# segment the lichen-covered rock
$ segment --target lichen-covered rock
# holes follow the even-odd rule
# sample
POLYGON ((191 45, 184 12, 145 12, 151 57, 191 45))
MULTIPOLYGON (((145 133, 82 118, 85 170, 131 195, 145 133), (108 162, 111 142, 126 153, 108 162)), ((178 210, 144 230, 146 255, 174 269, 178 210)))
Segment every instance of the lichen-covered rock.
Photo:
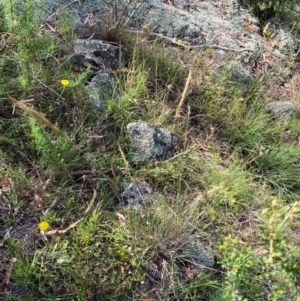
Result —
POLYGON ((203 267, 212 268, 214 265, 214 258, 211 252, 205 248, 199 240, 195 238, 192 239, 186 244, 182 250, 182 254, 180 256, 181 261, 186 261, 191 264, 193 264, 193 263, 198 267, 203 267))
POLYGON ((293 117, 297 116, 300 117, 300 106, 297 104, 293 103, 289 101, 276 101, 274 102, 268 103, 266 106, 266 110, 270 112, 277 118, 281 120, 286 120, 293 117))
MULTIPOLYGON (((124 17, 124 20, 132 14, 130 26, 137 29, 147 26, 152 31, 156 33, 161 33, 169 37, 179 37, 192 44, 202 44, 207 43, 239 49, 244 48, 250 48, 254 50, 253 52, 246 52, 240 57, 244 62, 247 61, 254 63, 260 58, 261 46, 261 40, 259 36, 260 29, 258 25, 258 20, 245 9, 239 5, 238 0, 211 1, 213 0, 201 1, 196 1, 174 0, 170 1, 158 0, 150 0, 142 3, 136 11, 130 7, 124 17)), ((80 25, 86 24, 87 20, 91 23, 97 22, 107 27, 105 20, 110 11, 106 1, 96 0, 86 0, 80 4, 76 1, 66 6, 65 0, 46 0, 44 5, 45 9, 45 20, 49 21, 52 17, 59 18, 66 11, 70 19, 74 20, 74 24, 80 25)), ((116 5, 119 11, 123 11, 125 1, 116 1, 116 5)), ((227 52, 220 51, 223 57, 227 52)))
MULTIPOLYGON (((74 42, 74 48, 75 54, 69 59, 75 64, 85 66, 90 66, 96 70, 103 70, 112 69, 114 70, 119 68, 120 60, 120 47, 112 45, 109 43, 101 40, 93 39, 89 40, 83 39, 76 39, 74 42)), ((123 67, 127 61, 127 53, 126 49, 121 49, 121 63, 123 67)))
POLYGON ((214 77, 216 80, 223 76, 223 74, 225 74, 227 79, 231 82, 239 83, 240 84, 244 86, 248 86, 253 82, 253 78, 248 70, 243 67, 239 64, 236 62, 232 61, 228 63, 219 67, 214 71, 214 77))
MULTIPOLYGON (((56 18, 61 19, 61 17, 67 13, 67 17, 71 20, 73 20, 74 24, 82 24, 93 16, 93 20, 99 16, 104 19, 103 12, 104 14, 105 10, 107 15, 108 11, 107 4, 103 1, 99 0, 95 0, 73 1, 69 2, 65 0, 45 0, 43 4, 44 9, 45 13, 44 19, 47 21, 51 20, 51 18, 56 18)), ((23 3, 23 0, 18 0, 23 3)))
MULTIPOLYGON (((242 61, 254 64, 261 56, 261 40, 258 34, 260 30, 258 24, 258 20, 245 9, 240 6, 237 0, 213 1, 192 1, 192 2, 180 0, 169 1, 155 0, 151 0, 142 4, 138 11, 134 15, 134 27, 139 27, 146 24, 154 31, 170 37, 179 37, 193 44, 213 44, 238 49, 247 48, 251 48, 254 52, 245 52, 240 56, 242 61)), ((218 53, 223 56, 227 53, 222 50, 218 53)))
POLYGON ((94 76, 87 88, 90 95, 90 99, 93 104, 101 111, 105 111, 106 107, 105 100, 106 97, 112 96, 114 89, 116 85, 115 79, 113 77, 106 73, 99 73, 95 76, 94 76))
POLYGON ((177 135, 163 128, 160 128, 152 124, 149 124, 145 122, 135 122, 127 125, 127 130, 129 134, 130 144, 132 149, 133 155, 132 160, 136 163, 144 163, 152 161, 160 161, 170 157, 175 146, 179 143, 179 139, 177 135))
POLYGON ((134 205, 142 203, 145 199, 150 198, 152 194, 152 190, 150 186, 147 183, 143 182, 131 182, 125 189, 121 195, 121 196, 128 204, 129 205, 134 205))

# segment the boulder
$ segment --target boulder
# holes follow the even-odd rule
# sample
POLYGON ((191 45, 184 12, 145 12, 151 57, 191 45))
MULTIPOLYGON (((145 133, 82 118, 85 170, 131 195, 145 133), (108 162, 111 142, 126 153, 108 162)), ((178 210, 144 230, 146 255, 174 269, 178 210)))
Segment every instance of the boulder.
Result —
POLYGON ((135 122, 127 125, 127 129, 133 154, 132 160, 136 163, 143 163, 164 160, 172 155, 172 151, 179 142, 179 139, 177 135, 163 128, 160 128, 155 125, 144 122, 135 122))
POLYGON ((96 39, 87 40, 85 39, 76 39, 74 42, 74 49, 75 53, 70 59, 73 64, 84 67, 90 66, 94 70, 114 70, 119 68, 119 65, 124 66, 127 61, 127 51, 124 49, 122 49, 118 46, 112 45, 108 42, 96 39), (121 50, 121 62, 120 59, 120 48, 121 50))

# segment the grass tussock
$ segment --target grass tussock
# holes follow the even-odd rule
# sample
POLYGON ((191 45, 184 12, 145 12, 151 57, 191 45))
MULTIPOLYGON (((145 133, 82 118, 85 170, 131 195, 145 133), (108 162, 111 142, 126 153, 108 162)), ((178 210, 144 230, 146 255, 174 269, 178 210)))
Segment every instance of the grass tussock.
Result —
MULTIPOLYGON (((93 74, 89 68, 82 73, 75 71, 67 58, 72 54, 73 29, 67 18, 56 24, 57 34, 40 25, 42 14, 38 9, 32 10, 33 2, 28 0, 22 11, 15 12, 10 1, 4 1, 4 8, 1 13, 0 88, 0 235, 2 250, 0 254, 0 296, 37 300, 205 300, 213 301, 241 300, 299 300, 299 234, 300 152, 298 140, 299 121, 296 117, 285 121, 277 120, 264 108, 271 98, 259 78, 246 88, 231 81, 225 71, 217 81, 212 72, 211 51, 187 52, 141 36, 125 34, 123 42, 130 51, 129 64, 115 72, 117 87, 112 96, 106 98, 106 114, 98 112, 88 99, 85 84, 93 74), (158 164, 150 163, 143 166, 132 164, 130 145, 126 130, 127 124, 136 121, 146 121, 176 132, 181 140, 172 157, 158 164), (120 195, 129 182, 144 182, 151 186, 153 194, 138 207, 128 205, 120 195), (206 254, 212 254, 214 263, 210 267, 195 263, 186 252, 196 245, 206 254), (39 222, 48 222, 49 228, 43 230, 39 222), (67 80, 69 84, 64 86, 60 80, 67 80)), ((120 29, 112 16, 112 34, 119 40, 120 29)))

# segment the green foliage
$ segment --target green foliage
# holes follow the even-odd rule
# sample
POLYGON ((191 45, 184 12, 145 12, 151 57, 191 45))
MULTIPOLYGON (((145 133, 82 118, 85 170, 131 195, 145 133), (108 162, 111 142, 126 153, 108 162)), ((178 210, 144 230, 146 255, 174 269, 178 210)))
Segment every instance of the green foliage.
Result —
POLYGON ((4 29, 10 32, 18 32, 18 34, 23 35, 27 34, 29 32, 33 32, 40 23, 43 15, 43 8, 42 10, 43 1, 37 0, 18 1, 12 0, 3 0, 1 4, 2 4, 3 13, 4 19, 4 29))
POLYGON ((56 175, 66 171, 80 162, 80 157, 78 151, 68 142, 64 139, 60 137, 53 137, 46 131, 45 126, 38 124, 36 120, 32 118, 28 118, 28 122, 30 127, 30 132, 27 134, 33 151, 36 152, 36 158, 40 168, 47 168, 51 175, 56 175))
MULTIPOLYGON (((18 261, 12 271, 11 280, 30 290, 29 300, 100 300, 199 300, 222 301, 297 300, 299 283, 297 236, 300 228, 299 215, 300 170, 300 150, 296 143, 299 133, 300 120, 278 121, 264 110, 269 97, 259 80, 246 87, 233 82, 224 69, 219 81, 209 77, 212 59, 212 49, 195 54, 166 46, 157 41, 145 41, 146 37, 137 37, 134 44, 124 35, 131 53, 131 61, 127 66, 116 71, 118 86, 113 96, 106 100, 106 113, 98 112, 88 100, 85 84, 91 75, 90 69, 78 74, 67 61, 72 51, 74 35, 67 14, 56 27, 58 33, 53 35, 39 25, 43 14, 42 2, 30 0, 23 5, 11 0, 3 0, 1 31, 0 80, 0 183, 10 205, 0 196, 0 233, 13 227, 8 240, 4 239, 0 255, 0 264, 8 262, 10 257, 17 257, 18 261), (169 160, 160 163, 141 166, 132 164, 126 126, 130 122, 140 120, 155 123, 174 131, 181 137, 181 142, 169 160), (211 270, 185 264, 180 271, 177 264, 182 258, 182 247, 195 236, 213 251, 216 264, 211 270), (31 117, 9 103, 7 93, 44 115, 61 130, 65 130, 81 149, 76 148, 31 117), (119 194, 132 181, 146 181, 154 190, 154 195, 135 206, 128 206, 119 194), (177 99, 181 96, 189 68, 193 69, 191 85, 181 118, 174 121, 177 99), (161 281, 150 273, 150 265, 162 259, 166 262, 165 279, 161 281), (38 221, 48 221, 51 227, 43 235, 38 229, 38 221), (61 79, 69 80, 69 86, 61 85, 61 79), (150 279, 148 288, 140 289, 150 279), (21 227, 29 225, 27 232, 21 227)), ((289 9, 292 2, 268 1, 248 1, 249 5, 259 10, 263 16, 289 9)), ((125 4, 118 1, 108 1, 112 11, 109 29, 117 33, 126 21, 126 11, 117 12, 116 6, 125 4)), ((125 6, 136 9, 135 1, 129 1, 125 6)), ((3 276, 8 268, 1 266, 3 276)))
POLYGON ((245 159, 245 167, 251 168, 268 183, 282 192, 290 194, 293 196, 295 191, 299 192, 300 187, 298 181, 300 175, 299 170, 299 148, 289 142, 297 130, 299 123, 294 120, 284 123, 274 120, 266 111, 265 104, 261 99, 261 95, 262 91, 257 90, 257 86, 253 86, 247 94, 240 89, 235 87, 228 87, 225 82, 219 81, 217 90, 210 84, 206 87, 204 97, 198 100, 208 118, 216 127, 220 127, 219 133, 225 136, 228 141, 235 147, 235 151, 239 153, 240 157, 245 159), (288 139, 285 133, 289 133, 288 139))
POLYGON ((239 0, 239 2, 243 5, 245 5, 257 15, 259 19, 264 20, 266 20, 270 18, 288 13, 294 10, 295 6, 300 3, 296 0, 244 0, 239 0))
POLYGON ((278 200, 273 200, 271 209, 265 208, 259 216, 263 222, 262 231, 260 235, 265 239, 264 243, 254 249, 238 237, 233 237, 229 235, 223 240, 219 246, 223 256, 222 260, 222 264, 226 271, 224 283, 227 288, 222 288, 222 293, 227 296, 232 300, 251 300, 251 298, 256 298, 254 300, 266 299, 275 300, 282 300, 281 298, 292 300, 297 297, 297 283, 296 279, 299 274, 299 270, 297 266, 296 259, 299 254, 295 245, 289 241, 287 231, 291 221, 299 214, 299 202, 296 202, 290 206, 280 206, 278 200), (260 284, 261 280, 267 283, 271 290, 268 294, 260 284), (280 278, 281 284, 277 282, 280 278))
POLYGON ((119 80, 120 92, 114 93, 113 97, 107 99, 107 107, 111 117, 115 120, 116 124, 122 128, 138 116, 138 109, 134 115, 133 113, 141 101, 141 104, 147 96, 146 81, 147 83, 147 72, 143 69, 141 65, 136 68, 124 68, 121 75, 122 81, 119 80))

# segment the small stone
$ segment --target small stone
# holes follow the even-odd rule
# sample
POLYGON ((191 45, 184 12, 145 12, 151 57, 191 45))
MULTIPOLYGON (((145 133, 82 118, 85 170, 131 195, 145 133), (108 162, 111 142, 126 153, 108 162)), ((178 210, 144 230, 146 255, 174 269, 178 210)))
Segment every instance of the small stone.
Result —
POLYGON ((131 182, 125 189, 121 195, 121 197, 125 199, 129 205, 132 205, 139 204, 152 195, 152 190, 148 184, 144 182, 136 183, 138 182, 131 182))
POLYGON ((193 264, 193 263, 198 267, 203 267, 212 268, 214 265, 214 258, 211 252, 205 248, 199 240, 195 238, 194 238, 186 244, 182 250, 182 255, 180 256, 181 260, 185 261, 185 259, 188 263, 193 264))
POLYGON ((78 64, 89 66, 96 70, 100 70, 119 69, 120 62, 123 67, 127 62, 128 57, 127 50, 118 46, 112 45, 105 41, 94 39, 87 40, 85 39, 76 39, 74 42, 74 48, 75 54, 70 58, 71 62, 78 64), (121 62, 120 59, 120 50, 121 52, 121 62))
POLYGON ((250 85, 253 81, 253 79, 249 71, 239 64, 235 62, 232 61, 228 63, 217 68, 214 72, 214 76, 215 80, 217 80, 223 76, 223 72, 225 71, 226 76, 231 82, 235 82, 240 84, 246 87, 250 85))
POLYGON ((172 151, 179 142, 179 139, 177 135, 163 128, 160 128, 152 124, 149 124, 145 122, 135 122, 127 125, 131 147, 133 152, 133 156, 132 160, 136 163, 144 163, 152 161, 159 161, 164 160, 172 155, 172 151))
POLYGON ((106 97, 111 97, 113 93, 116 83, 115 79, 113 77, 106 73, 98 73, 98 74, 94 76, 87 88, 89 92, 91 101, 95 106, 99 108, 100 111, 105 111, 106 107, 105 100, 106 97))
POLYGON ((275 117, 282 120, 286 120, 296 116, 300 116, 300 109, 299 105, 296 104, 288 101, 276 101, 274 102, 268 103, 266 106, 266 110, 272 113, 274 116, 275 117))

